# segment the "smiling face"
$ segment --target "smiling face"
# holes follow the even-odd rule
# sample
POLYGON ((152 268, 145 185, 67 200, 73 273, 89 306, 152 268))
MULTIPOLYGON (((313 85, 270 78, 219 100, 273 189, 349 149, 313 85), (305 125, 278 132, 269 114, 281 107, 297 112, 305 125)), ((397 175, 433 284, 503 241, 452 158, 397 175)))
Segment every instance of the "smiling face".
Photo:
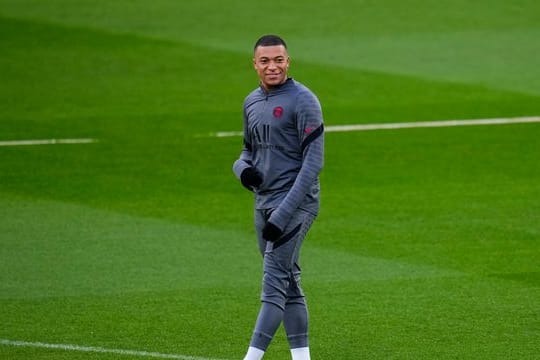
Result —
POLYGON ((262 86, 267 90, 271 88, 284 83, 287 79, 287 71, 290 61, 287 50, 283 45, 275 45, 273 46, 258 46, 255 50, 253 62, 256 71, 261 81, 262 86))

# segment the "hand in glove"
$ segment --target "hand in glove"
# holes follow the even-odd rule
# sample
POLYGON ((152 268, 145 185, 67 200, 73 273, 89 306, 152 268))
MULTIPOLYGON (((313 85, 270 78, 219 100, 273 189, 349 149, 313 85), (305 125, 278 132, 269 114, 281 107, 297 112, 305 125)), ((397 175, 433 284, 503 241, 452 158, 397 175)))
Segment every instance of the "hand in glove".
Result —
POLYGON ((274 242, 278 240, 282 236, 283 232, 282 230, 272 223, 268 221, 263 229, 263 238, 268 241, 274 242))
POLYGON ((263 180, 261 174, 253 167, 248 167, 242 171, 240 178, 242 185, 248 189, 248 190, 253 191, 261 185, 263 180))

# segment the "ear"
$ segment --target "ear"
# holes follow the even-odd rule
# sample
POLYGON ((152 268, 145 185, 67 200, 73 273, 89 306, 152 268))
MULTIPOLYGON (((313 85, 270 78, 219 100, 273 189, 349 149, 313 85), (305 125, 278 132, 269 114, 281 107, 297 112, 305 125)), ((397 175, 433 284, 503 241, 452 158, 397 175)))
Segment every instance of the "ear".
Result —
POLYGON ((253 66, 256 71, 257 68, 256 64, 256 60, 254 57, 252 61, 253 61, 253 66))

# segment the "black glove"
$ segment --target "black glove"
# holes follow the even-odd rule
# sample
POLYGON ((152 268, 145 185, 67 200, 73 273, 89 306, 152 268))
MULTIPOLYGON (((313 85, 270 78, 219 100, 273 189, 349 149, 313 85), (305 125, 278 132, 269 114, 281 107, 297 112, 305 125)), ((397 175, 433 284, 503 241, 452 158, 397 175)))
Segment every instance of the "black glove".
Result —
POLYGON ((283 232, 282 230, 272 223, 268 221, 263 229, 263 238, 268 241, 274 242, 276 241, 282 236, 283 232))
POLYGON ((253 167, 248 167, 242 171, 240 178, 242 185, 251 191, 260 186, 263 180, 261 174, 253 167))

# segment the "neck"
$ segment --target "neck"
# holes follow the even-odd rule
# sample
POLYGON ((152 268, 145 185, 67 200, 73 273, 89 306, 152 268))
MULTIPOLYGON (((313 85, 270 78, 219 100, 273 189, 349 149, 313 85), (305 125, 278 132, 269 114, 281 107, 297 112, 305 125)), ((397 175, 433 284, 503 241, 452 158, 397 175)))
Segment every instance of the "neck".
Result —
POLYGON ((283 82, 280 83, 275 85, 265 85, 264 83, 260 82, 260 86, 265 92, 269 92, 276 88, 280 87, 281 86, 287 82, 290 78, 288 77, 286 77, 283 82))

